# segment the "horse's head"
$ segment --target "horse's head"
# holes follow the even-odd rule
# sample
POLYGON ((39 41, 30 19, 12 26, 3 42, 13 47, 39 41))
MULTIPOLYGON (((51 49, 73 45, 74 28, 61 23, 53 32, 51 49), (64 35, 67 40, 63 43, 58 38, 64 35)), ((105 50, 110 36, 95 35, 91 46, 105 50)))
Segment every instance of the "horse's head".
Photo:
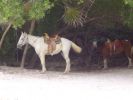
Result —
POLYGON ((26 44, 28 40, 28 36, 27 33, 23 32, 22 33, 17 44, 17 48, 20 48, 21 49, 23 45, 25 45, 26 44))
POLYGON ((92 47, 96 49, 98 49, 102 47, 105 43, 106 39, 104 38, 94 38, 92 41, 92 47))

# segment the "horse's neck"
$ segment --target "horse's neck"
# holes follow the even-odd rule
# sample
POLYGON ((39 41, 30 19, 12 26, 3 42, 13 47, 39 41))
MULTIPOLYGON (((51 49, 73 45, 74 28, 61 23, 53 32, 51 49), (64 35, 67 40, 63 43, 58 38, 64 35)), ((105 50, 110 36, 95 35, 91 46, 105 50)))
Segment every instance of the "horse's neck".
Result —
POLYGON ((38 37, 32 35, 28 35, 28 43, 32 46, 34 47, 35 42, 37 41, 38 37))

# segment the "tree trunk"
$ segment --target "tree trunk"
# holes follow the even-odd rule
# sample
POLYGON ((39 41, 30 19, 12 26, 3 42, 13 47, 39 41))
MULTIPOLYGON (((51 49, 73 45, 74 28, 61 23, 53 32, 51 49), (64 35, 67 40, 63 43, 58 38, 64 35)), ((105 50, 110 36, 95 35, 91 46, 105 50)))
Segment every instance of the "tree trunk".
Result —
POLYGON ((34 55, 33 55, 31 60, 30 61, 30 68, 34 68, 35 63, 37 59, 37 54, 35 52, 34 55))
POLYGON ((4 39, 6 35, 12 24, 13 23, 9 23, 9 24, 4 32, 0 41, 0 49, 1 49, 4 39))
MULTIPOLYGON (((24 66, 26 56, 28 48, 28 43, 25 47, 23 54, 23 55, 20 67, 23 68, 24 66)), ((32 20, 29 32, 29 34, 32 34, 33 31, 35 26, 35 20, 32 20)))

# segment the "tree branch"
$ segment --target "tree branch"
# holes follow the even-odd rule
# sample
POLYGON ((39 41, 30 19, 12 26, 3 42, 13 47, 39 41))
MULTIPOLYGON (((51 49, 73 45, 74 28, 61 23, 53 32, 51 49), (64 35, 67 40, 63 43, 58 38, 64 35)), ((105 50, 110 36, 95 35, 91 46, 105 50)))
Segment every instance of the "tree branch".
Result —
POLYGON ((4 39, 6 35, 12 24, 13 23, 9 23, 5 31, 4 32, 0 41, 0 49, 1 49, 4 39))
MULTIPOLYGON (((23 55, 20 67, 23 68, 24 66, 26 56, 28 49, 28 43, 25 47, 23 54, 23 55)), ((33 31, 35 26, 35 21, 34 19, 31 23, 30 30, 29 29, 29 34, 32 34, 33 31)))

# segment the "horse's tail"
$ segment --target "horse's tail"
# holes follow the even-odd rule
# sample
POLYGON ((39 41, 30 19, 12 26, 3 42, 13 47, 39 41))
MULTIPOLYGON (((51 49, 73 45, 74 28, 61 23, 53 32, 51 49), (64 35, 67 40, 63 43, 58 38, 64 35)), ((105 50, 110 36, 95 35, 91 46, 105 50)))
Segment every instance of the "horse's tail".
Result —
POLYGON ((80 53, 81 53, 82 49, 82 48, 77 45, 73 42, 72 43, 72 47, 75 52, 80 53))

